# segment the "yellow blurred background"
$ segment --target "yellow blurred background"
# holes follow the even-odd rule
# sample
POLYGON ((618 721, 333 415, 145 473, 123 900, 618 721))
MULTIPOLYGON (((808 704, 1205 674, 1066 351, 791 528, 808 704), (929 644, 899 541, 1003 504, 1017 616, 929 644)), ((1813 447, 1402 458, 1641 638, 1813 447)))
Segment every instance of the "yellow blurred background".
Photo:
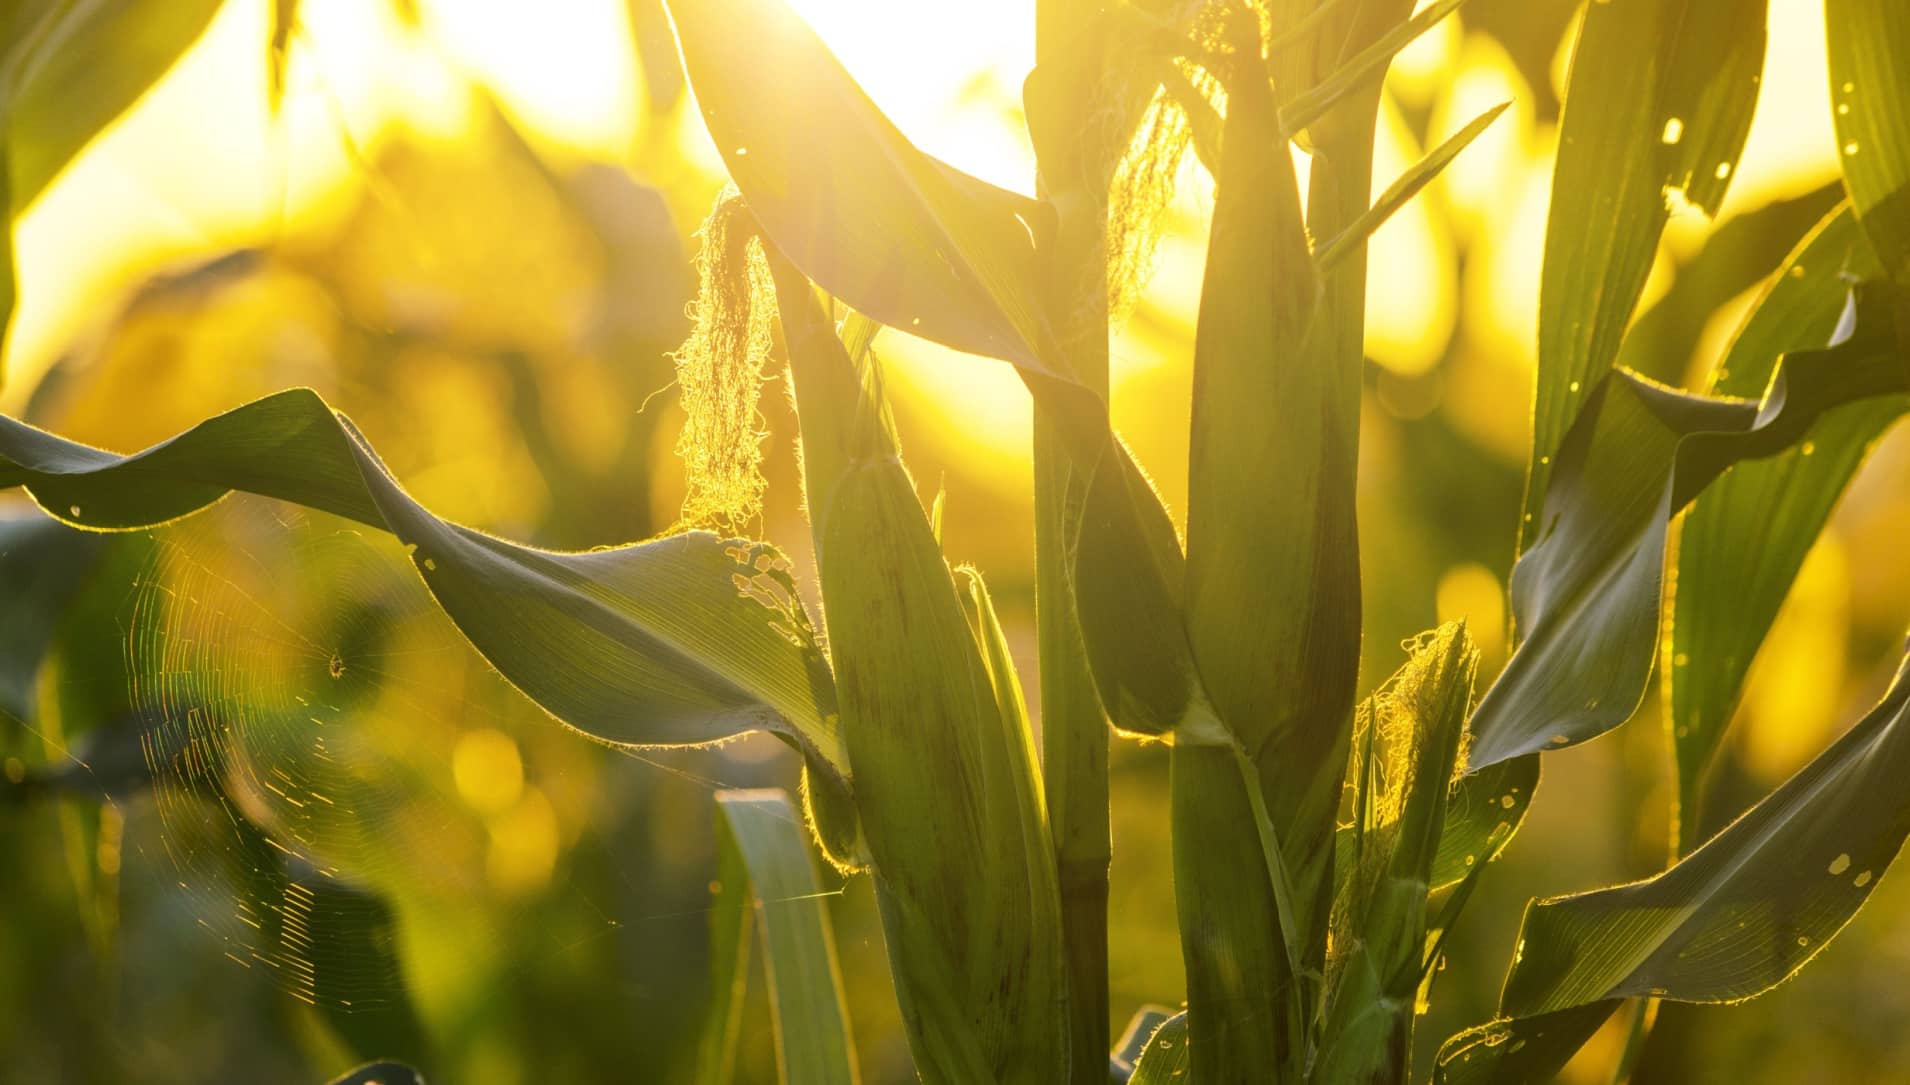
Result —
MULTIPOLYGON (((266 98, 271 0, 228 0, 204 36, 138 105, 85 150, 18 222, 20 291, 0 408, 74 438, 129 452, 271 390, 309 384, 354 418, 413 494, 440 515, 515 538, 573 548, 627 541, 670 528, 683 498, 669 357, 684 333, 694 229, 723 183, 721 165, 675 75, 667 28, 651 0, 510 4, 497 0, 309 0, 300 7, 280 106, 266 98)), ((691 1049, 702 933, 715 785, 793 782, 791 762, 768 741, 638 760, 589 745, 529 710, 466 662, 432 668, 379 726, 413 738, 371 743, 365 765, 410 765, 434 815, 413 846, 459 872, 421 879, 386 857, 420 1008, 452 1081, 598 1080, 643 1041, 691 1049)), ((1540 256, 1575 5, 1562 0, 1480 0, 1398 57, 1381 113, 1374 192, 1485 108, 1510 100, 1508 112, 1373 240, 1360 479, 1368 688, 1394 669, 1402 637, 1464 615, 1495 669, 1507 654, 1505 595, 1528 434, 1540 256)), ((1900 429, 1878 449, 1811 557, 1754 671, 1732 742, 1730 802, 1746 802, 1802 764, 1871 700, 1910 614, 1910 444, 1900 429)), ((1759 282, 1705 258, 1708 241, 1735 221, 1750 223, 1769 267, 1832 202, 1837 173, 1819 3, 1773 0, 1761 104, 1721 215, 1675 212, 1644 295, 1670 331, 1627 360, 1671 381, 1694 380, 1729 341, 1759 282)), ((1531 817, 1457 935, 1421 1038, 1431 1042, 1489 1013, 1524 900, 1651 873, 1665 855, 1669 757, 1655 700, 1617 735, 1554 756, 1531 817)), ((793 0, 883 109, 923 148, 999 185, 1033 191, 1019 89, 1034 54, 1026 0, 939 5, 856 0, 793 0)), ((1012 369, 889 332, 879 341, 911 469, 929 497, 946 490, 945 549, 985 571, 1010 624, 1033 700, 1029 403, 1012 369)), ((1906 895, 1890 884, 1805 977, 1734 1017, 1707 1008, 1678 1023, 1685 1058, 1710 1060, 1706 1081, 1870 1081, 1875 1065, 1909 1065, 1906 895)), ((1189 366, 1212 183, 1192 164, 1183 173, 1147 287, 1112 345, 1115 420, 1175 511, 1185 506, 1189 366)), ((1182 994, 1165 833, 1165 761, 1158 747, 1117 751, 1112 939, 1115 1017, 1182 994)), ((853 1013, 870 1080, 896 1080, 904 1060, 866 885, 849 884, 836 908, 853 1013)), ((386 540, 344 540, 322 519, 236 508, 161 535, 160 548, 200 561, 235 539, 255 565, 344 545, 390 555, 386 540)), ((763 398, 770 494, 761 532, 805 561, 789 412, 775 386, 763 398)), ((132 1010, 108 1034, 158 1080, 200 1080, 193 1063, 162 1052, 166 1017, 132 1010)), ((242 1044, 244 1066, 332 1068, 337 1043, 295 1013, 284 1046, 242 1044)), ((1605 1080, 1617 1036, 1603 1036, 1567 1073, 1572 1081, 1605 1080)), ((373 591, 426 625, 416 583, 373 591)), ((233 968, 194 966, 189 993, 219 988, 233 968)), ((767 1038, 757 1038, 745 1079, 767 1080, 767 1038)), ((220 956, 184 937, 156 959, 220 956)), ((270 620, 315 627, 287 601, 270 620)), ((1680 1079, 1676 1052, 1653 1072, 1680 1079)))

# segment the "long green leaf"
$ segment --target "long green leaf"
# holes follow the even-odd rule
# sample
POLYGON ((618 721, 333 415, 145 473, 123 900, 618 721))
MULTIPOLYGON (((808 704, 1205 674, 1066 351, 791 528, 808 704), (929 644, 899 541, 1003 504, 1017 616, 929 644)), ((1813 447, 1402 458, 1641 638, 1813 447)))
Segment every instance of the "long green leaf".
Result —
POLYGON ((1780 453, 1802 442, 1827 411, 1873 398, 1899 404, 1910 390, 1910 350, 1899 340, 1902 303, 1888 283, 1860 286, 1833 347, 1786 354, 1762 403, 1688 395, 1618 372, 1601 381, 1559 453, 1543 530, 1513 571, 1513 609, 1526 638, 1477 709, 1469 763, 1472 768, 1593 738, 1629 719, 1642 700, 1655 654, 1666 537, 1671 518, 1736 462, 1780 453))
MULTIPOLYGON (((1902 411, 1902 402, 1883 399, 1831 412, 1812 427, 1797 447, 1770 458, 1742 463, 1703 492, 1682 520, 1676 547, 1676 571, 1666 586, 1669 594, 1665 693, 1679 776, 1679 841, 1696 843, 1704 775, 1736 709, 1745 676, 1808 552, 1842 492, 1876 438, 1902 411)), ((1829 340, 1844 307, 1850 278, 1872 278, 1881 272, 1847 205, 1833 213, 1796 249, 1770 281, 1753 314, 1711 375, 1710 392, 1719 395, 1759 395, 1767 383, 1780 353, 1829 340)))
POLYGON ((1765 5, 1763 0, 1612 0, 1587 6, 1573 57, 1554 175, 1541 282, 1533 439, 1521 532, 1521 550, 1537 540, 1551 475, 1565 434, 1614 358, 1647 277, 1666 218, 1666 192, 1672 190, 1709 215, 1717 211, 1742 149, 1756 100, 1765 40, 1765 5))
POLYGON ((694 532, 612 549, 562 554, 514 544, 437 518, 404 494, 354 427, 307 389, 273 395, 218 416, 140 454, 122 457, 71 442, 13 420, 0 418, 0 488, 25 486, 41 506, 72 525, 99 530, 137 529, 187 515, 236 490, 287 500, 391 531, 412 548, 412 562, 440 605, 477 649, 510 681, 556 718, 604 742, 628 745, 694 745, 760 729, 783 735, 805 753, 815 811, 834 855, 850 855, 854 833, 846 811, 847 763, 838 732, 830 674, 791 588, 785 559, 765 545, 694 532))
POLYGON ((1315 258, 1321 273, 1331 272, 1354 247, 1364 245, 1385 222, 1436 177, 1511 104, 1508 100, 1485 111, 1403 173, 1376 199, 1371 207, 1343 231, 1320 246, 1315 258))
POLYGON ((1500 1020, 1454 1038, 1440 1056, 1441 1065, 1478 1064, 1447 1080, 1484 1081, 1523 1080, 1491 1064, 1562 1020, 1585 1036, 1621 998, 1647 996, 1692 1002, 1733 1002, 1757 996, 1791 977, 1822 950, 1864 903, 1910 833, 1910 804, 1903 801, 1902 782, 1910 761, 1910 655, 1883 700, 1829 748, 1730 826, 1664 873, 1639 883, 1534 903, 1528 909, 1501 1001, 1500 1020))
POLYGON ((881 407, 874 381, 856 371, 806 279, 778 252, 769 255, 804 437, 804 468, 830 643, 837 666, 845 747, 858 775, 854 798, 867 843, 898 996, 919 1074, 929 1081, 1055 1082, 1066 1079, 1071 1059, 1056 874, 1026 722, 1007 720, 992 673, 896 448, 875 418, 881 407))
POLYGON ((1910 287, 1910 8, 1896 0, 1825 0, 1825 18, 1834 125, 1840 147, 1844 179, 1860 221, 1884 265, 1899 283, 1910 287))
POLYGON ((700 1085, 720 1085, 730 1080, 751 927, 760 924, 781 1082, 785 1085, 853 1085, 859 1077, 827 909, 799 812, 786 793, 776 790, 729 790, 718 792, 720 885, 712 919, 717 1004, 699 1075, 700 1085), (720 966, 731 964, 727 977, 720 966))

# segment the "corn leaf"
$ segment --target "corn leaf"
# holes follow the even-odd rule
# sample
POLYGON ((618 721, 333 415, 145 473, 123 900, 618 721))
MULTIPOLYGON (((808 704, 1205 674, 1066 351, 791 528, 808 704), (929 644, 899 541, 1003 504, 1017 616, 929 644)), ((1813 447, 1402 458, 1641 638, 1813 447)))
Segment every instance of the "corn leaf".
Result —
POLYGON ((1190 1049, 1187 1013, 1183 1012, 1163 1020, 1153 1031, 1135 1064, 1127 1085, 1180 1085, 1184 1082, 1200 1080, 1190 1074, 1193 1064, 1193 1053, 1190 1049))
POLYGON ((1056 873, 1025 718, 1011 720, 1001 701, 1009 688, 998 665, 992 674, 920 503, 888 432, 874 421, 881 408, 872 375, 857 372, 807 281, 778 251, 768 253, 804 437, 804 469, 830 643, 837 666, 844 746, 860 777, 853 796, 864 831, 900 1005, 919 1073, 928 1081, 1054 1082, 1066 1079, 1071 1058, 1056 873))
MULTIPOLYGON (((1798 446, 1770 458, 1742 463, 1703 492, 1683 519, 1677 539, 1675 575, 1668 579, 1666 700, 1679 777, 1680 841, 1696 843, 1704 774, 1728 727, 1748 670, 1806 556, 1836 502, 1876 438, 1902 411, 1902 402, 1882 398, 1830 412, 1812 426, 1798 446)), ((1870 278, 1882 273, 1847 205, 1821 223, 1771 278, 1750 319, 1712 373, 1708 388, 1713 395, 1755 396, 1763 392, 1780 353, 1829 340, 1843 311, 1850 278, 1870 278)))
POLYGON ((1040 306, 1034 239, 1047 228, 1044 206, 971 177, 916 149, 863 92, 818 37, 783 0, 677 0, 670 5, 686 72, 709 131, 762 228, 792 262, 826 291, 886 325, 963 350, 1063 377, 1040 306))
POLYGON ((1655 653, 1667 531, 1672 517, 1737 461, 1774 455, 1800 443, 1828 411, 1875 397, 1900 405, 1910 389, 1910 352, 1899 339, 1902 303, 1888 283, 1860 284, 1832 347, 1786 354, 1761 404, 1681 393, 1617 371, 1600 382, 1561 449, 1543 530, 1512 572, 1512 606, 1525 639, 1477 709, 1469 763, 1474 770, 1512 757, 1581 742, 1629 719, 1643 698, 1655 653))
POLYGON ((1619 1000, 1603 1000, 1557 1012, 1482 1024, 1450 1037, 1439 1051, 1433 1075, 1434 1085, 1524 1085, 1551 1080, 1621 1004, 1619 1000))
POLYGON ((1552 190, 1541 281, 1533 440, 1521 532, 1521 550, 1535 543, 1552 471, 1565 435, 1619 350, 1621 340, 1648 274, 1667 215, 1668 191, 1708 214, 1716 214, 1740 154, 1755 106, 1765 41, 1765 4, 1760 0, 1613 0, 1587 6, 1572 61, 1552 190))
POLYGON ((1825 20, 1834 123, 1841 152, 1844 179, 1859 220, 1886 268, 1899 283, 1910 287, 1910 8, 1895 0, 1825 0, 1825 20))
POLYGON ((719 818, 719 886, 712 914, 712 974, 716 996, 699 1072, 701 1085, 722 1085, 731 1079, 749 959, 750 928, 760 924, 780 1076, 783 1085, 852 1085, 859 1078, 824 894, 811 859, 800 813, 785 792, 773 790, 725 790, 716 795, 719 818))
POLYGON ((358 1067, 333 1080, 329 1085, 427 1085, 423 1075, 411 1067, 396 1062, 380 1061, 358 1067))
POLYGON ((1365 245, 1374 233, 1427 184, 1435 178, 1510 105, 1508 101, 1488 109, 1403 173, 1374 202, 1372 206, 1343 231, 1319 247, 1315 258, 1322 275, 1333 270, 1353 248, 1365 245))
MULTIPOLYGON (((1903 802, 1902 783, 1910 758, 1910 655, 1895 681, 1878 705, 1830 747, 1730 826, 1659 876, 1632 884, 1534 903, 1528 908, 1500 1004, 1501 1020, 1454 1038, 1439 1057, 1443 1067, 1473 1062, 1489 1067, 1505 1051, 1562 1020, 1587 1035, 1618 998, 1647 996, 1692 1002, 1732 1002, 1754 997, 1787 980, 1818 954, 1862 906, 1910 833, 1910 803, 1903 802)), ((1446 1080, 1524 1080, 1501 1071, 1470 1070, 1446 1080)))
POLYGON ((1539 757, 1529 756, 1501 761, 1455 779, 1449 788, 1443 827, 1431 875, 1431 888, 1442 889, 1462 881, 1476 866, 1494 860, 1519 829, 1534 794, 1539 776, 1539 757))
POLYGON ((785 559, 765 545, 694 532, 612 549, 562 554, 515 544, 438 519, 404 493, 353 426, 307 389, 272 395, 219 416, 137 455, 122 457, 61 439, 15 420, 0 418, 0 489, 24 485, 41 506, 72 525, 98 530, 138 529, 187 515, 236 490, 287 500, 391 531, 412 548, 412 562, 440 605, 477 649, 510 681, 557 719, 602 741, 628 745, 694 745, 757 729, 775 732, 802 750, 809 768, 810 796, 833 854, 845 856, 854 844, 846 813, 847 762, 837 730, 830 674, 791 588, 785 559))

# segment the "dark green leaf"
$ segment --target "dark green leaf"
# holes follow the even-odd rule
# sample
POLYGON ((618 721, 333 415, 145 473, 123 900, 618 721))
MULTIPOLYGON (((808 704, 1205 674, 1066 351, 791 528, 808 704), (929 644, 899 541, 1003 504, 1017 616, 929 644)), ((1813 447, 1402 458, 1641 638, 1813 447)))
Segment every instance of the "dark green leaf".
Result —
MULTIPOLYGON (((1759 995, 1791 977, 1822 950, 1862 906, 1910 833, 1910 805, 1902 800, 1902 782, 1910 764, 1910 658, 1881 702, 1831 746, 1738 820, 1668 870, 1644 881, 1529 905, 1499 1008, 1502 1019, 1450 1040, 1439 1061, 1448 1068, 1474 1061, 1495 1062, 1517 1042, 1564 1023, 1582 1041, 1620 998, 1646 996, 1693 1002, 1736 1002, 1759 995)), ((1449 1075, 1447 1080, 1527 1080, 1501 1068, 1494 1074, 1449 1075)), ((1563 1061, 1570 1051, 1553 1049, 1546 1064, 1563 1061)))
POLYGON ((49 648, 71 600, 94 569, 108 541, 101 536, 77 531, 50 518, 23 511, 22 515, 0 518, 0 609, 7 617, 0 625, 0 712, 21 720, 31 717, 34 683, 42 657, 49 648))
POLYGON ((1672 517, 1736 462, 1780 453, 1804 440, 1818 420, 1836 408, 1875 398, 1899 404, 1910 389, 1910 353, 1898 339, 1902 303, 1888 284, 1872 283, 1857 290, 1835 346, 1786 354, 1762 404, 1681 393, 1617 371, 1601 381, 1561 447, 1542 532, 1513 570, 1511 603, 1524 639, 1473 719, 1472 768, 1593 738, 1629 719, 1643 698, 1655 653, 1667 529, 1672 517))

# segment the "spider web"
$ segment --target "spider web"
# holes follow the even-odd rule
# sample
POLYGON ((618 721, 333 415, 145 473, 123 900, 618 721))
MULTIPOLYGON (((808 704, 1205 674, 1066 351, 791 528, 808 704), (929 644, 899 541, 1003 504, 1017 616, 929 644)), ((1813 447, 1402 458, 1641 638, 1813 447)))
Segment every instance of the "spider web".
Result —
MULTIPOLYGON (((235 965, 266 972, 291 996, 325 1009, 384 1009, 405 1001, 404 963, 418 958, 420 937, 438 989, 464 987, 457 943, 527 936, 505 925, 554 874, 579 818, 559 819, 556 808, 590 807, 600 776, 572 757, 549 767, 533 753, 560 746, 590 752, 488 668, 434 604, 393 538, 345 521, 257 499, 236 499, 152 535, 152 546, 119 611, 130 720, 148 773, 163 857, 156 865, 174 879, 196 922, 235 965)), ((709 791, 726 784, 626 750, 628 755, 709 791)), ((607 934, 623 922, 592 902, 607 934)))

